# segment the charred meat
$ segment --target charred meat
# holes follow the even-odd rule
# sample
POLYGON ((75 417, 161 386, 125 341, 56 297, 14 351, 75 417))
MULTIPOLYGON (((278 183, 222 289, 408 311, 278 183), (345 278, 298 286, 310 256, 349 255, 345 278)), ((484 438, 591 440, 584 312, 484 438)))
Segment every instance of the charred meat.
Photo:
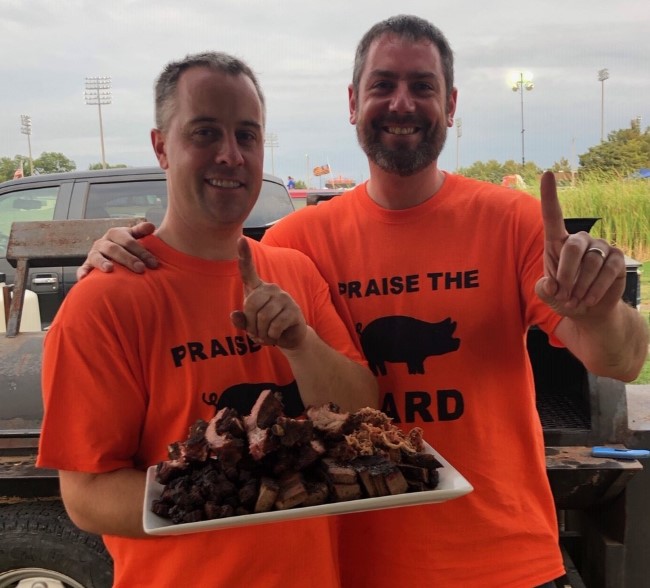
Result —
POLYGON ((280 397, 267 389, 258 398, 249 415, 241 416, 233 408, 223 408, 208 422, 199 420, 191 426, 186 440, 172 443, 168 446, 168 460, 157 464, 156 478, 164 487, 160 497, 152 505, 153 512, 177 524, 328 503, 436 489, 440 464, 433 455, 425 453, 421 429, 414 428, 406 434, 394 425, 389 417, 375 409, 365 408, 353 413, 345 413, 332 403, 317 407, 308 407, 299 418, 285 416, 280 397))

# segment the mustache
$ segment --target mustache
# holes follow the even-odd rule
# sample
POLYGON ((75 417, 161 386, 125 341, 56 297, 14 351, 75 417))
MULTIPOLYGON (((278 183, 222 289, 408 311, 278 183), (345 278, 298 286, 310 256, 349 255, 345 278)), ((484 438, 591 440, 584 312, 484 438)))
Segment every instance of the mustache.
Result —
POLYGON ((407 125, 421 127, 429 126, 428 121, 422 117, 415 114, 388 114, 376 120, 374 126, 378 128, 388 126, 392 124, 403 125, 407 125))

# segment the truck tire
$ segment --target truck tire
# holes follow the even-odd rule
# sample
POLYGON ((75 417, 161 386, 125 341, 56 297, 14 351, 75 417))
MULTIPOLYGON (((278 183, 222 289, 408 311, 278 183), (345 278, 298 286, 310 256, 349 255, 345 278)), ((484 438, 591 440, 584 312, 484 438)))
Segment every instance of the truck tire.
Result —
POLYGON ((57 501, 0 505, 0 588, 13 588, 23 581, 30 579, 50 580, 52 585, 67 588, 111 588, 113 575, 112 561, 100 537, 83 532, 70 521, 61 502, 57 501))

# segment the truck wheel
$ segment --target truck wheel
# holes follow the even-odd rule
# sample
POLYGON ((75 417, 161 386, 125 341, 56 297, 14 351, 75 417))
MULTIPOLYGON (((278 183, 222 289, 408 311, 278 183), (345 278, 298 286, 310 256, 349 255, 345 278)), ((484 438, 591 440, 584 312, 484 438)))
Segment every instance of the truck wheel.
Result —
POLYGON ((56 501, 0 505, 0 588, 30 587, 34 585, 61 588, 111 588, 113 575, 112 559, 106 550, 100 537, 83 532, 70 521, 61 502, 56 501))

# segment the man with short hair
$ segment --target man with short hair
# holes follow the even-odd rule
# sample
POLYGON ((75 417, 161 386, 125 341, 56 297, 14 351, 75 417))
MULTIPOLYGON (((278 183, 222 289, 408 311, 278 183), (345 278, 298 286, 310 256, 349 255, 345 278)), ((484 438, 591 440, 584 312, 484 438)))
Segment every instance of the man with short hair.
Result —
POLYGON ((334 401, 346 411, 376 404, 376 384, 332 305, 327 285, 307 257, 296 251, 270 247, 242 237, 242 227, 259 194, 263 177, 264 98, 252 70, 241 61, 223 53, 204 53, 168 65, 156 83, 156 126, 150 136, 159 164, 166 171, 169 205, 160 228, 142 242, 161 260, 159 270, 140 277, 120 267, 112 277, 97 271, 69 293, 46 336, 43 363, 44 418, 37 465, 59 469, 62 498, 72 521, 85 531, 101 534, 115 564, 115 587, 157 586, 180 587, 339 587, 337 559, 328 518, 322 518, 183 535, 148 537, 142 528, 146 469, 166 459, 168 444, 187 439, 189 429, 198 419, 209 421, 224 404, 247 416, 254 401, 240 391, 258 388, 282 389, 287 416, 299 416, 306 406, 334 401))
MULTIPOLYGON (((536 409, 533 375, 526 348, 526 333, 533 324, 547 332, 553 344, 566 346, 594 374, 630 381, 638 375, 648 350, 648 330, 639 314, 621 300, 625 284, 624 256, 619 249, 586 233, 566 234, 552 174, 542 176, 541 202, 523 193, 450 174, 439 169, 437 161, 456 110, 457 91, 453 84, 453 54, 445 37, 433 24, 414 16, 396 16, 374 25, 359 43, 349 93, 350 118, 369 161, 370 179, 342 196, 292 214, 267 231, 263 242, 300 250, 312 258, 329 284, 333 302, 351 333, 355 333, 380 386, 380 407, 402 428, 422 427, 425 439, 470 481, 475 490, 466 496, 439 504, 339 516, 342 585, 347 588, 379 588, 412 587, 513 588, 552 587, 552 580, 563 574, 554 504, 546 474, 543 433, 536 409)), ((108 263, 104 254, 134 268, 134 258, 102 241, 96 244, 88 263, 99 267, 108 263)), ((139 235, 146 227, 111 235, 149 263, 151 259, 128 235, 139 235)))
POLYGON ((469 480, 475 490, 467 496, 443 504, 345 516, 339 521, 342 583, 348 587, 440 586, 532 588, 563 575, 553 499, 546 475, 543 435, 536 410, 533 379, 525 342, 528 327, 538 324, 556 344, 566 345, 595 374, 631 380, 639 373, 647 348, 647 333, 637 312, 622 302, 626 268, 621 251, 587 234, 567 235, 551 175, 542 179, 542 211, 534 198, 441 171, 436 164, 456 109, 457 91, 453 84, 453 54, 443 34, 427 21, 402 15, 374 25, 358 45, 349 97, 350 119, 369 161, 371 179, 343 196, 292 215, 272 228, 263 241, 307 252, 329 283, 335 305, 351 331, 357 331, 367 359, 380 384, 380 407, 402 427, 422 426, 425 438, 469 480))

